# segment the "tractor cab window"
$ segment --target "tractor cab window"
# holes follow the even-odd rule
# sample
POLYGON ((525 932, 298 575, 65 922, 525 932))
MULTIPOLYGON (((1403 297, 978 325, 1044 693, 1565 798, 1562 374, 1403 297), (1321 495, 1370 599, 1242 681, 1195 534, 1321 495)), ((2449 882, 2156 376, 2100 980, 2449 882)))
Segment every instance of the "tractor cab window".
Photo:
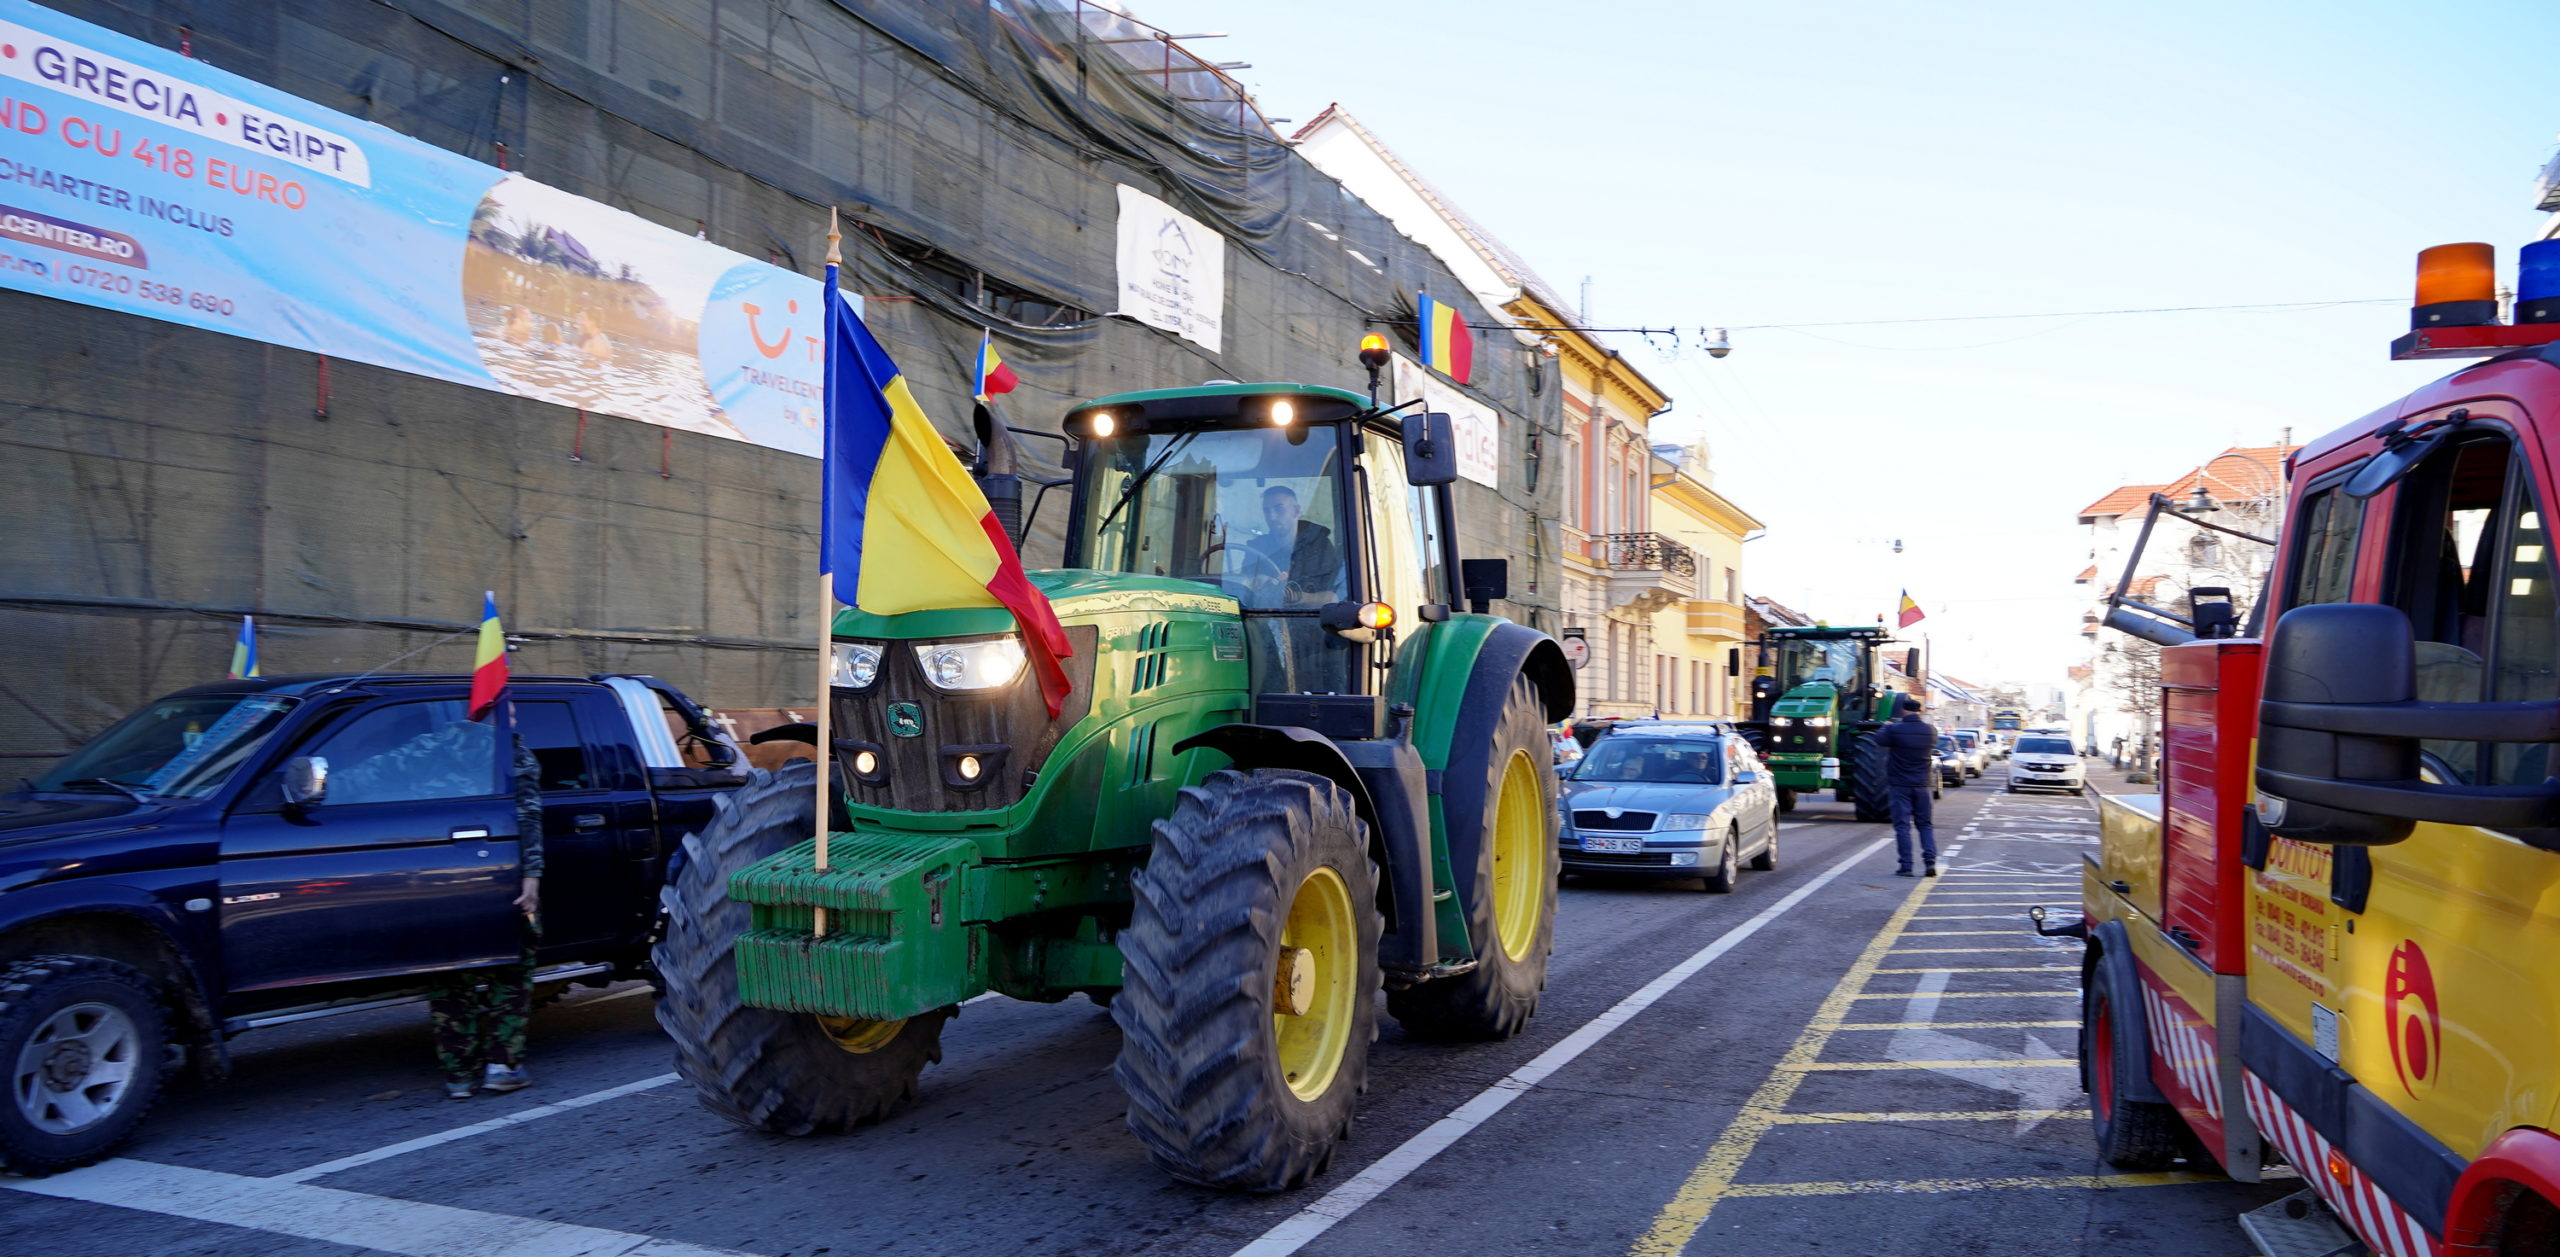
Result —
POLYGON ((1862 688, 1864 681, 1862 670, 1865 654, 1857 641, 1826 641, 1797 639, 1778 642, 1776 649, 1777 659, 1775 673, 1781 695, 1812 682, 1828 682, 1844 692, 1862 688))
POLYGON ((1248 618, 1247 642, 1255 688, 1264 692, 1350 692, 1350 644, 1321 628, 1319 608, 1351 596, 1342 503, 1340 433, 1330 425, 1257 426, 1130 434, 1094 442, 1081 553, 1087 567, 1195 581, 1238 599, 1248 618))
MULTIPOLYGON (((2545 700, 2560 696, 2560 636, 2555 636, 2553 563, 2532 478, 2503 434, 2449 444, 2399 484, 2388 599, 2408 615, 2416 632, 2416 696, 2425 701, 2456 702, 2545 700)), ((2431 739, 2422 744, 2433 770, 2452 781, 2496 785, 2540 783, 2554 771, 2546 745, 2488 744, 2431 739)))

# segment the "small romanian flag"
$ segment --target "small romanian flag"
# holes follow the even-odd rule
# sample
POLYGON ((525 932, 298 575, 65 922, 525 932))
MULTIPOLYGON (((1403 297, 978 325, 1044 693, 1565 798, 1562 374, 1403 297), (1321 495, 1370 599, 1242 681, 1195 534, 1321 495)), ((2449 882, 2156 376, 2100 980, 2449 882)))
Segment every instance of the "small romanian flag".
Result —
POLYGON ((1460 383, 1469 383, 1473 352, 1472 333, 1455 308, 1436 301, 1426 293, 1418 298, 1419 347, 1423 364, 1460 383))
POLYGON ((994 395, 1011 392, 1018 384, 1018 377, 1010 367, 1004 364, 988 333, 982 333, 982 342, 975 369, 975 398, 982 402, 990 401, 994 395))
POLYGON ((492 591, 485 594, 483 619, 479 628, 477 648, 466 717, 474 721, 486 718, 505 696, 508 679, 504 634, 492 591))
POLYGON ((257 641, 252 617, 244 615, 231 657, 228 679, 257 678, 261 675, 257 641))
POLYGON ((1905 589, 1901 594, 1898 611, 1898 627, 1906 628, 1924 618, 1925 614, 1917 603, 1910 596, 1905 589))

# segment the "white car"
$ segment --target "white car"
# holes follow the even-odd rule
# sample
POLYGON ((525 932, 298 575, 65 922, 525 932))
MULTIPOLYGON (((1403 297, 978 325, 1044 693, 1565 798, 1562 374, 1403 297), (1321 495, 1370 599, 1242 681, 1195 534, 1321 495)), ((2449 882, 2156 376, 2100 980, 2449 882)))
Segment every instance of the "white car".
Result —
POLYGON ((1953 737, 1960 751, 1965 771, 1968 776, 1979 777, 1985 773, 1991 762, 1980 729, 1959 728, 1948 731, 1948 735, 1953 737))
POLYGON ((2080 793, 2085 791, 2084 764, 2066 736, 2050 734, 2030 734, 2019 738, 2009 762, 2008 793, 2031 789, 2046 789, 2080 793))

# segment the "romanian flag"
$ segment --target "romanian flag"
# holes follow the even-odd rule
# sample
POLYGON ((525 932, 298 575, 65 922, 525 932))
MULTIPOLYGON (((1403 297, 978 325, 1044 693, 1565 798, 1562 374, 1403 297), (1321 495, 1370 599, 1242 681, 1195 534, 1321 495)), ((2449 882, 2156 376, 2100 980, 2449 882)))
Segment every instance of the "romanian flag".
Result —
POLYGON ((232 654, 228 675, 229 679, 257 678, 261 676, 257 642, 252 617, 244 615, 232 654))
MULTIPOLYGON (((960 607, 1002 607, 1012 612, 1051 716, 1058 715, 1071 686, 1062 663, 1072 649, 1046 598, 1029 581, 1014 546, 995 519, 985 497, 917 404, 900 370, 838 291, 838 267, 830 262, 826 280, 825 422, 820 574, 829 598, 877 615, 960 607)), ((982 372, 994 358, 991 342, 982 347, 982 372)), ((1009 389, 1012 372, 995 365, 1009 389)))
POLYGON ((1426 293, 1418 298, 1419 347, 1423 364, 1460 383, 1468 383, 1472 364, 1473 336, 1454 307, 1437 302, 1426 293))
POLYGON ((1004 364, 992 341, 991 332, 982 333, 982 342, 976 364, 974 397, 981 402, 988 402, 995 395, 1012 391, 1018 385, 1018 377, 1012 369, 1004 364))
POLYGON ((483 619, 480 626, 467 713, 468 719, 479 720, 489 715, 505 696, 508 679, 508 669, 503 631, 492 591, 485 594, 483 619))
POLYGON ((1924 618, 1925 614, 1905 589, 1901 594, 1898 611, 1898 627, 1906 628, 1924 618))

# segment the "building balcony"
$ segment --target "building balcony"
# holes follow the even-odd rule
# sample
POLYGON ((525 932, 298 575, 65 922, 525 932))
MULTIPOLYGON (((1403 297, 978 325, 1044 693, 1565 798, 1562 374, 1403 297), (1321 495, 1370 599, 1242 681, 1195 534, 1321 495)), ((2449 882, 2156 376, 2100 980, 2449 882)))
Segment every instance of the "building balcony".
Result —
POLYGON ((1610 607, 1648 614, 1698 597, 1697 562, 1694 552, 1679 542, 1659 533, 1611 533, 1599 539, 1609 570, 1608 586, 1610 607))
POLYGON ((1736 604, 1712 600, 1693 600, 1686 603, 1687 633, 1691 636, 1722 642, 1740 642, 1748 636, 1743 607, 1736 604))

